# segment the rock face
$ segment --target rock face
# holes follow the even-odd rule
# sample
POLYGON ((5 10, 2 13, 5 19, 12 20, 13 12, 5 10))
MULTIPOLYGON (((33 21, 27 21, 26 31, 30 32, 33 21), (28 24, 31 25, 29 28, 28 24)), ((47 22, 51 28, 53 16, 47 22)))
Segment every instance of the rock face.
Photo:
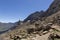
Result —
POLYGON ((53 2, 48 9, 44 12, 45 11, 37 12, 36 12, 30 15, 22 22, 24 24, 20 24, 19 23, 21 22, 19 21, 18 23, 19 25, 17 25, 17 28, 14 29, 9 31, 4 34, 3 33, 0 37, 0 39, 7 40, 60 40, 60 29, 59 31, 60 27, 60 0, 54 0, 53 2), (33 22, 31 25, 30 22, 33 22))
POLYGON ((44 14, 43 15, 44 11, 39 12, 39 11, 36 12, 28 16, 24 21, 25 22, 27 22, 29 20, 31 21, 29 22, 41 20, 41 16, 42 18, 44 14))
POLYGON ((46 13, 47 15, 48 16, 57 12, 60 11, 60 0, 54 0, 53 2, 48 9, 46 13))

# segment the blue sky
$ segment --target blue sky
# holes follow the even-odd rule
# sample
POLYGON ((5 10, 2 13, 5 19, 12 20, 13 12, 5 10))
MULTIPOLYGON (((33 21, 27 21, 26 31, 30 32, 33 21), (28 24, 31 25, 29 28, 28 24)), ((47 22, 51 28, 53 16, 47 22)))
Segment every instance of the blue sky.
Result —
POLYGON ((0 22, 15 22, 19 20, 20 18, 20 20, 24 20, 27 16, 36 11, 39 11, 44 10, 44 11, 48 9, 49 5, 51 4, 53 0, 0 0, 0 22))

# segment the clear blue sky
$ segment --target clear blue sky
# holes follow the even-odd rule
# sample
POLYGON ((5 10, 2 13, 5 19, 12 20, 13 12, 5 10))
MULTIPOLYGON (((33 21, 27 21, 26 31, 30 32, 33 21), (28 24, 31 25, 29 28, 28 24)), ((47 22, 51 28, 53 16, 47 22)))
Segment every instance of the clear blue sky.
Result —
POLYGON ((0 0, 0 22, 15 22, 19 20, 20 18, 20 20, 24 20, 27 16, 36 11, 39 11, 48 9, 49 5, 51 4, 53 0, 0 0))

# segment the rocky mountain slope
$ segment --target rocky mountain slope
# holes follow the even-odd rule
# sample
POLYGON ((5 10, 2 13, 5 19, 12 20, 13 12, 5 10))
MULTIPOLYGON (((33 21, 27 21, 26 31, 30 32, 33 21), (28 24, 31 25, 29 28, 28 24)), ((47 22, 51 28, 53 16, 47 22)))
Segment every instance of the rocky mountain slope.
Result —
POLYGON ((44 14, 43 15, 44 11, 39 12, 38 10, 37 12, 33 13, 27 17, 24 21, 25 22, 29 21, 27 20, 33 21, 37 21, 42 19, 40 18, 42 18, 44 14))
POLYGON ((15 29, 11 30, 9 30, 9 31, 5 33, 0 35, 0 40, 60 40, 60 0, 54 0, 53 2, 48 9, 44 12, 45 11, 37 12, 36 12, 28 16, 24 21, 20 23, 18 21, 19 26, 18 24, 15 29))
POLYGON ((32 14, 27 17, 24 21, 25 22, 29 20, 32 21, 42 20, 41 21, 45 19, 47 17, 51 15, 56 13, 56 12, 60 11, 60 0, 56 0, 58 1, 54 0, 53 2, 46 11, 46 12, 43 11, 39 12, 39 11, 32 14))

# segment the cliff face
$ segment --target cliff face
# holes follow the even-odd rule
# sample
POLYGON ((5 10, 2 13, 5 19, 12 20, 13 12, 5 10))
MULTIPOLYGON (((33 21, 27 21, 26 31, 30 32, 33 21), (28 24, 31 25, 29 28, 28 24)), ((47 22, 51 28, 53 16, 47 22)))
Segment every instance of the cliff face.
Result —
MULTIPOLYGON (((44 12, 45 11, 37 12, 36 12, 28 16, 21 24, 20 24, 16 26, 18 27, 13 30, 11 30, 7 32, 4 34, 2 34, 0 38, 4 40, 60 40, 60 0, 54 0, 53 2, 48 9, 44 12), (34 21, 34 23, 32 24, 29 23, 32 22, 34 21)), ((19 22, 18 21, 18 23, 19 23, 19 22)))

